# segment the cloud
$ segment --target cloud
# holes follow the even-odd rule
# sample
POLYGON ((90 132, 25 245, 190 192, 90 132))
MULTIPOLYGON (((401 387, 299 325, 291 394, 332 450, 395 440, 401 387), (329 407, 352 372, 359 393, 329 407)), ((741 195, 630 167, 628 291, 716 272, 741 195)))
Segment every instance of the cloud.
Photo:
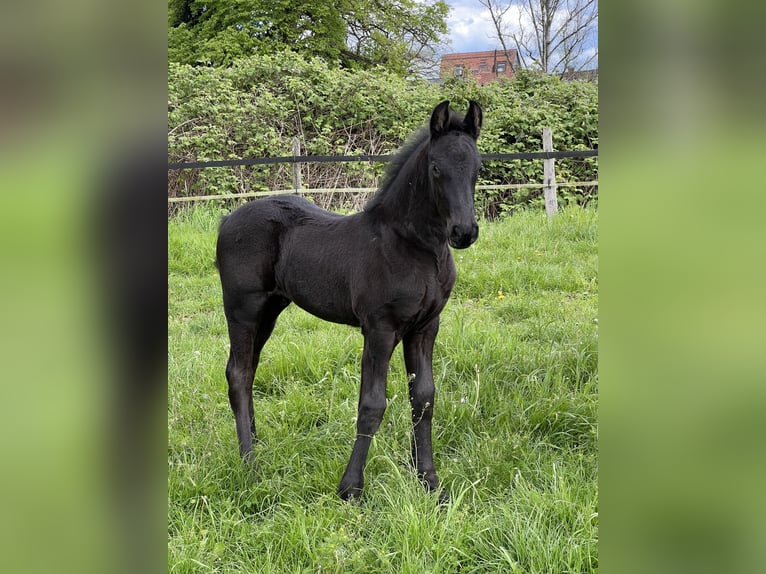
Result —
POLYGON ((452 52, 464 52, 488 50, 499 48, 499 43, 496 38, 495 29, 488 11, 475 0, 457 0, 448 2, 452 8, 447 21, 452 52))

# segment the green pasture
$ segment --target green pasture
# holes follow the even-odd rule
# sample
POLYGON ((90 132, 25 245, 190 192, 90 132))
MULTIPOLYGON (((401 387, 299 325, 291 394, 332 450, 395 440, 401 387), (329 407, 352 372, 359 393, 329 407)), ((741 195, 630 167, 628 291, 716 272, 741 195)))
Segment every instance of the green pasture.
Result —
POLYGON ((435 350, 434 373, 437 386, 434 422, 434 454, 439 476, 453 501, 443 507, 421 487, 408 465, 410 421, 406 376, 400 351, 396 350, 388 378, 388 410, 370 451, 361 503, 344 503, 334 494, 354 440, 362 338, 358 330, 321 321, 293 306, 285 311, 263 353, 254 388, 259 442, 255 450, 256 473, 241 465, 224 373, 228 342, 213 254, 220 209, 202 205, 169 220, 168 572, 294 573, 311 572, 469 573, 473 572, 580 573, 598 571, 597 401, 598 326, 597 211, 577 207, 567 208, 551 221, 541 212, 526 210, 498 222, 482 222, 479 241, 468 250, 454 251, 459 279, 443 315, 435 350))

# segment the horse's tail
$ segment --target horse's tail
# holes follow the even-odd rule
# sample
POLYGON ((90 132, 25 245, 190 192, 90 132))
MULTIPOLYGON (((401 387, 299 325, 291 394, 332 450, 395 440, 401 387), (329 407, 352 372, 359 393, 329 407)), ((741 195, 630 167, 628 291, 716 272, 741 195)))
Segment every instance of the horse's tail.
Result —
MULTIPOLYGON (((225 222, 229 216, 227 215, 223 215, 220 220, 218 229, 220 235, 220 231, 225 222)), ((216 256, 214 262, 216 269, 220 269, 219 265, 218 254, 217 249, 216 251, 216 256)))

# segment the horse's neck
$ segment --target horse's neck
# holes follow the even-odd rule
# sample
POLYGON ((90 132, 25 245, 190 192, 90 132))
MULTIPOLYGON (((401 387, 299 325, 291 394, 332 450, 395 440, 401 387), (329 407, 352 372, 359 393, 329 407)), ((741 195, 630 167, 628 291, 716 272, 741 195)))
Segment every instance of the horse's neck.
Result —
POLYGON ((446 225, 440 216, 437 207, 434 202, 430 179, 428 175, 428 162, 417 162, 412 170, 402 170, 399 175, 401 179, 393 189, 393 193, 387 198, 385 211, 388 219, 387 223, 397 229, 399 233, 414 243, 440 254, 447 242, 446 225))

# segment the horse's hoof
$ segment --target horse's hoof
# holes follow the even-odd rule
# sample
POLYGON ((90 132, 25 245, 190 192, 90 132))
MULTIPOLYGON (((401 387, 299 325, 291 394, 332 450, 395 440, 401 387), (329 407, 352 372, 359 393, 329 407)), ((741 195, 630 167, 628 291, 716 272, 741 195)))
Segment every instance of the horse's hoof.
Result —
POLYGON ((438 497, 438 505, 445 505, 450 503, 450 497, 447 491, 441 488, 439 480, 434 470, 419 474, 419 479, 428 493, 437 493, 438 497))
POLYGON ((362 485, 344 485, 342 482, 337 489, 337 493, 340 498, 346 501, 358 500, 361 498, 362 490, 362 485))
POLYGON ((256 460, 254 455, 251 454, 246 456, 241 459, 241 463, 242 467, 251 470, 255 470, 257 466, 256 464, 256 460))
POLYGON ((423 473, 418 473, 418 477, 421 482, 426 489, 430 492, 438 490, 440 486, 440 483, 435 471, 430 471, 423 473))
POLYGON ((358 502, 361 498, 362 490, 358 488, 351 488, 343 491, 339 489, 338 494, 341 499, 347 502, 358 502))

